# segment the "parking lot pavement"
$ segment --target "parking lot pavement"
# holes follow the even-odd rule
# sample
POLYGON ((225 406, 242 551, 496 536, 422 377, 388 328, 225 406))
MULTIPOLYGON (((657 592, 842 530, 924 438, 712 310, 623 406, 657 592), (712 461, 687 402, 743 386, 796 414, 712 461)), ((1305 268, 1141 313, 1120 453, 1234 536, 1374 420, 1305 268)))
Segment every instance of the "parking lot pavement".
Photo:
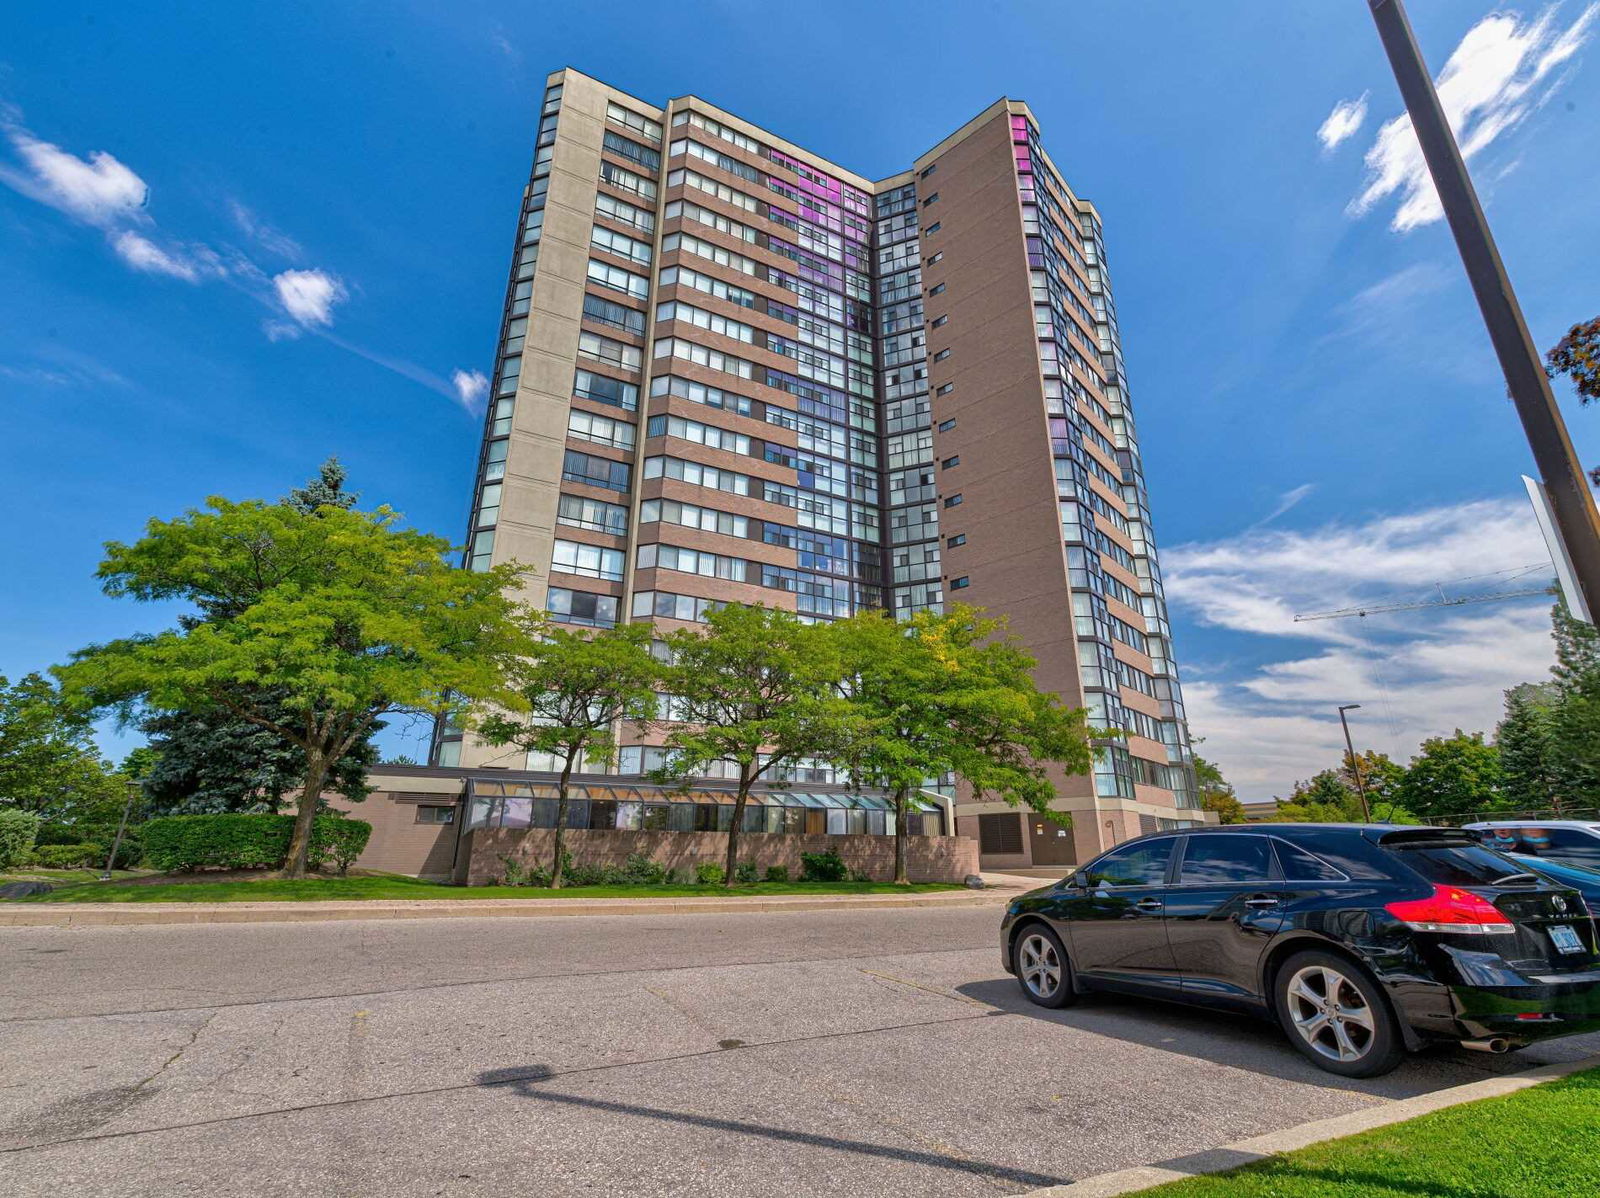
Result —
POLYGON ((1376 1081, 1351 1082, 1320 1073, 1264 1024, 1109 997, 1056 1013, 1028 1006, 997 965, 995 911, 962 909, 672 917, 0 930, 0 1168, 8 1192, 113 1195, 493 1195, 532 1191, 548 1195, 1007 1194, 1201 1151, 1229 1141, 1451 1085, 1600 1051, 1600 1036, 1560 1042, 1508 1057, 1436 1052, 1376 1081))

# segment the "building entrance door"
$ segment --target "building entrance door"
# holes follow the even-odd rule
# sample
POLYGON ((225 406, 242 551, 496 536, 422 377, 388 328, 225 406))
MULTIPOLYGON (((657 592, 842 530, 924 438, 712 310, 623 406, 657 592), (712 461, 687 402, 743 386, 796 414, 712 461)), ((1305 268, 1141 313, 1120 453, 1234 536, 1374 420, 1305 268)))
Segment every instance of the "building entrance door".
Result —
POLYGON ((1036 813, 1028 813, 1025 817, 1029 833, 1032 862, 1035 866, 1076 865, 1076 855, 1071 831, 1036 813))

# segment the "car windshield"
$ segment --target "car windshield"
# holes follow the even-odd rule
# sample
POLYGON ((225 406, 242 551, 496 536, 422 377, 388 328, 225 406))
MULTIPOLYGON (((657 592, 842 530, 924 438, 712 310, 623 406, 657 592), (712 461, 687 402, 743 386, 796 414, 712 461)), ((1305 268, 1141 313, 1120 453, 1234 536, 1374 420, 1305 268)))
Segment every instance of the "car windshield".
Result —
POLYGON ((1505 855, 1476 844, 1441 842, 1433 842, 1394 844, 1393 849, 1402 855, 1402 860, 1429 881, 1444 885, 1469 886, 1537 884, 1537 876, 1529 873, 1522 864, 1505 855))

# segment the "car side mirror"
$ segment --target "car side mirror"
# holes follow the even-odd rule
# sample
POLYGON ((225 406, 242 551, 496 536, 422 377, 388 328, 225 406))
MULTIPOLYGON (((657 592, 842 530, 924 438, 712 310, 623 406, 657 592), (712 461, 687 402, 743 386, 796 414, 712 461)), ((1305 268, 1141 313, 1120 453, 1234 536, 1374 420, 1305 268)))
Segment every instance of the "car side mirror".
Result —
POLYGON ((1065 885, 1075 889, 1085 890, 1089 888, 1088 876, 1080 871, 1075 873, 1065 880, 1065 885))

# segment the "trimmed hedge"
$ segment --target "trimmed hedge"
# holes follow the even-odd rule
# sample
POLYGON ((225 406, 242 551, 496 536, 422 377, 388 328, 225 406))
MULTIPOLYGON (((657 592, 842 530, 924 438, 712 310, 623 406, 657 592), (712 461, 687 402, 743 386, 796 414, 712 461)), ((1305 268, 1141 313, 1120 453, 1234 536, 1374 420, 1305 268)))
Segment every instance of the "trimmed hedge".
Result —
POLYGON ((72 844, 39 845, 33 850, 31 863, 38 867, 64 869, 103 866, 107 853, 107 847, 89 841, 72 844))
POLYGON ((40 824, 39 818, 36 814, 11 808, 0 808, 0 869, 21 864, 28 859, 33 848, 40 824))
MULTIPOLYGON (((216 814, 162 817, 148 821, 139 828, 147 862, 155 868, 167 872, 184 872, 207 867, 234 869, 274 869, 282 866, 287 856, 295 819, 292 815, 248 814, 216 814)), ((367 822, 335 816, 318 816, 315 821, 307 862, 315 869, 332 862, 342 874, 365 847, 372 830, 367 822)))
MULTIPOLYGON (((103 865, 107 850, 116 841, 117 824, 68 825, 47 823, 42 825, 35 841, 36 847, 93 844, 102 846, 96 865, 103 865)), ((127 869, 138 865, 145 853, 139 838, 140 826, 136 824, 125 829, 112 868, 127 869)))

